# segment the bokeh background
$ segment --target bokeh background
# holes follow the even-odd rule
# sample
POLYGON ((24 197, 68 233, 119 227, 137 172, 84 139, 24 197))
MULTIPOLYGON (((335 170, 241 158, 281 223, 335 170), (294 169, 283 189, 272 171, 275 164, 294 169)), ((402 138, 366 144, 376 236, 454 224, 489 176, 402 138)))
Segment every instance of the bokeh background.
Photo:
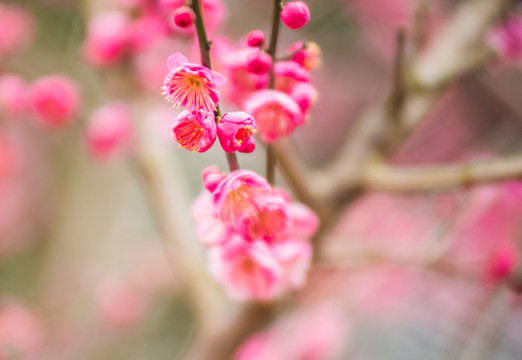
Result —
MULTIPOLYGON (((181 359, 197 331, 190 305, 184 300, 180 268, 160 237, 132 157, 135 152, 156 157, 175 190, 171 199, 179 210, 172 221, 194 245, 194 252, 201 251, 190 214, 190 204, 202 188, 201 169, 212 164, 226 170, 225 158, 217 145, 204 155, 179 149, 169 131, 176 112, 163 101, 160 88, 166 72, 165 57, 176 50, 198 60, 193 36, 172 32, 154 39, 115 68, 98 68, 86 62, 83 53, 89 17, 108 8, 124 11, 139 19, 130 2, 122 8, 118 1, 2 0, 0 7, 0 26, 10 6, 25 12, 26 22, 17 50, 0 52, 0 74, 15 73, 30 83, 45 75, 64 74, 77 82, 81 90, 82 108, 74 121, 61 129, 49 129, 35 122, 30 115, 0 114, 0 359, 99 360, 181 359), (125 100, 131 105, 135 135, 130 152, 105 161, 92 156, 86 144, 85 129, 93 111, 113 100, 125 100), (2 349, 10 336, 16 340, 2 349)), ((522 304, 516 292, 491 280, 491 264, 504 254, 517 255, 521 237, 522 183, 515 179, 506 182, 410 195, 366 192, 348 207, 333 230, 322 241, 326 253, 345 254, 348 261, 338 264, 318 264, 310 273, 309 283, 296 293, 291 307, 280 310, 272 328, 296 342, 323 330, 332 354, 310 359, 520 359, 522 355, 521 328, 522 304), (428 269, 410 265, 427 247, 442 246, 445 255, 452 263, 452 269, 428 269), (312 313, 319 314, 327 308, 321 319, 305 318, 312 313)), ((390 91, 397 25, 411 30, 418 7, 425 9, 426 42, 435 36, 461 1, 371 0, 307 0, 313 17, 302 31, 281 30, 279 48, 282 53, 296 40, 312 40, 322 48, 322 64, 311 76, 320 95, 306 123, 291 136, 297 151, 311 167, 323 167, 333 158, 360 114, 390 91)), ((495 59, 451 86, 414 134, 391 156, 397 164, 438 164, 514 154, 522 149, 522 75, 518 64, 495 59)), ((210 32, 211 40, 237 48, 247 32, 254 29, 268 30, 272 2, 228 0, 223 22, 210 32)), ((253 154, 239 156, 243 167, 264 173, 264 152, 261 145, 253 154)), ((204 273, 208 265, 202 255, 193 260, 204 273)), ((235 110, 238 106, 224 99, 223 111, 235 110)), ((278 185, 286 187, 283 177, 278 175, 278 185)))

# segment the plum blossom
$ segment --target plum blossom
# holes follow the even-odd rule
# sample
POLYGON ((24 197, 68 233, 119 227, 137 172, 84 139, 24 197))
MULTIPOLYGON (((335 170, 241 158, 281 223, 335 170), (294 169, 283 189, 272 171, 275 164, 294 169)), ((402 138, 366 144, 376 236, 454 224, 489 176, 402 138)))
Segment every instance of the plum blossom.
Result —
POLYGON ((26 10, 19 6, 15 5, 0 4, 0 22, 2 25, 2 30, 0 33, 0 55, 3 56, 11 55, 25 48, 32 39, 33 35, 34 21, 31 15, 26 10))
POLYGON ((221 246, 215 247, 210 250, 210 270, 213 276, 222 283, 229 294, 234 300, 241 301, 253 299, 260 299, 267 300, 276 296, 280 288, 279 283, 282 273, 282 269, 268 245, 261 241, 247 242, 243 240, 237 235, 221 246))
POLYGON ((87 31, 87 35, 83 50, 84 57, 89 64, 102 67, 113 65, 121 61, 127 52, 129 43, 129 37, 130 21, 124 13, 116 11, 106 11, 97 14, 90 18, 87 31))
POLYGON ((274 64, 274 71, 276 82, 275 86, 277 90, 287 93, 289 93, 295 85, 301 82, 308 82, 310 77, 309 72, 296 62, 292 61, 280 61, 274 64))
POLYGON ((252 136, 256 131, 256 124, 254 118, 250 115, 244 112, 238 111, 240 112, 230 112, 223 115, 217 125, 217 133, 221 146, 225 152, 233 152, 237 151, 249 153, 255 149, 255 141, 252 136))
POLYGON ((128 106, 124 103, 120 102, 116 102, 107 105, 95 111, 90 118, 86 131, 86 138, 88 150, 96 159, 105 160, 123 153, 128 150, 132 140, 133 132, 131 115, 128 106))
POLYGON ((503 57, 508 60, 517 61, 522 60, 522 16, 512 16, 503 23, 492 30, 489 35, 489 41, 495 50, 503 57))
POLYGON ((254 74, 260 75, 267 74, 270 69, 272 65, 272 59, 270 55, 264 52, 253 52, 247 56, 247 70, 254 74))
POLYGON ((247 36, 247 42, 248 46, 253 47, 260 47, 264 44, 265 40, 265 37, 264 33, 260 30, 252 30, 247 36))
POLYGON ((202 110, 195 113, 187 111, 184 111, 179 114, 173 123, 172 130, 174 138, 179 144, 179 146, 187 150, 195 152, 205 152, 212 146, 216 138, 216 126, 213 112, 207 113, 202 110))
POLYGON ((269 143, 290 135, 294 131, 296 127, 304 122, 304 117, 298 104, 288 95, 280 91, 274 90, 260 90, 251 95, 244 103, 244 108, 247 113, 252 114, 256 120, 257 129, 262 140, 269 143))
POLYGON ((307 70, 311 70, 320 66, 321 62, 321 50, 318 44, 314 42, 310 41, 305 42, 301 41, 297 41, 290 46, 289 50, 292 54, 291 60, 297 63, 307 70))
POLYGON ((168 57, 167 63, 169 71, 164 81, 163 92, 165 99, 176 107, 182 107, 189 111, 196 111, 203 110, 207 112, 211 112, 215 110, 219 100, 218 92, 216 86, 224 84, 227 80, 220 74, 202 65, 188 62, 188 59, 180 53, 175 53, 168 57))
POLYGON ((223 243, 231 237, 232 231, 224 224, 212 214, 213 207, 212 206, 211 193, 208 191, 203 191, 195 200, 192 206, 192 214, 194 219, 195 219, 198 238, 206 245, 218 245, 223 243))
POLYGON ((32 84, 29 89, 29 100, 32 110, 40 124, 52 128, 57 128, 67 125, 75 118, 78 113, 80 105, 80 92, 78 87, 75 82, 63 75, 51 75, 39 79, 32 84))
POLYGON ((13 74, 5 74, 0 77, 0 110, 11 115, 20 115, 26 110, 28 105, 27 92, 27 85, 24 79, 17 75, 13 74))
POLYGON ((212 199, 214 207, 213 215, 220 219, 225 225, 232 227, 237 227, 243 222, 252 219, 257 219, 261 210, 261 205, 265 198, 271 196, 271 187, 265 179, 251 171, 245 170, 236 170, 230 174, 222 181, 221 181, 212 194, 212 199))

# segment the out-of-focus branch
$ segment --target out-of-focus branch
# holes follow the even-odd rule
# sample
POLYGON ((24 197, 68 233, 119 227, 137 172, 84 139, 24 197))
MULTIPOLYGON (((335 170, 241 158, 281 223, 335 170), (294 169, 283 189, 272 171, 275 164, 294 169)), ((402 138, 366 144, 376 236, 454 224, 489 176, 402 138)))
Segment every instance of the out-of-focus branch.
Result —
POLYGON ((432 190, 499 181, 514 178, 522 177, 522 155, 471 162, 465 164, 447 165, 421 166, 394 166, 376 162, 368 163, 363 172, 362 186, 373 189, 393 191, 413 191, 432 190))
POLYGON ((483 309, 479 309, 478 314, 477 323, 471 325, 469 329, 470 335, 462 348, 456 358, 458 360, 483 360, 490 359, 496 343, 500 335, 499 327, 504 325, 503 317, 505 317, 509 300, 511 295, 505 286, 499 285, 489 294, 483 309))
MULTIPOLYGON (((490 25, 497 19, 511 2, 507 0, 492 1, 488 0, 471 0, 460 3, 454 14, 429 46, 410 63, 411 68, 408 95, 404 100, 401 116, 402 130, 399 135, 403 138, 419 125, 440 97, 444 89, 452 81, 475 69, 487 59, 488 52, 483 48, 483 38, 490 25)), ((314 189, 321 187, 318 191, 319 201, 331 207, 339 203, 340 199, 348 198, 348 194, 360 188, 367 181, 368 175, 376 169, 364 170, 367 165, 376 155, 376 149, 382 148, 382 139, 389 139, 389 114, 386 108, 387 102, 385 98, 379 106, 369 109, 357 120, 347 140, 329 166, 320 170, 313 170, 299 166, 305 171, 292 177, 301 176, 304 188, 314 189), (324 179, 328 180, 325 187, 324 179)), ((283 169, 286 165, 297 162, 295 150, 286 155, 288 161, 280 162, 283 173, 290 174, 293 168, 283 169)), ((491 177, 490 182, 503 177, 491 177)), ((395 143, 401 139, 394 139, 395 143)))
MULTIPOLYGON (((275 89, 275 80, 274 67, 276 60, 277 45, 279 36, 280 22, 280 18, 282 7, 281 0, 273 0, 273 10, 271 23, 270 38, 267 53, 272 59, 272 64, 269 70, 269 74, 268 89, 275 89)), ((275 174, 277 157, 272 144, 266 144, 266 177, 268 182, 273 185, 275 182, 275 174)))

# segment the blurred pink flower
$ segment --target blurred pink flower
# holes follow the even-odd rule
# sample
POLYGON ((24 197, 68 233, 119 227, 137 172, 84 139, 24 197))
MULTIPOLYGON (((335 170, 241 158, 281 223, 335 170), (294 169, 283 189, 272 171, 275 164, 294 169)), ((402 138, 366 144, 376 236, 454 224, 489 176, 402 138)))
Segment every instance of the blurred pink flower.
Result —
POLYGON ((260 90, 251 95, 244 103, 244 108, 247 113, 252 114, 256 120, 257 129, 262 140, 266 142, 273 142, 283 137, 289 136, 295 129, 296 127, 304 122, 304 117, 297 103, 289 96, 281 91, 273 90, 260 90))
POLYGON ((305 42, 299 41, 292 44, 289 48, 289 50, 292 54, 291 60, 297 63, 307 70, 311 70, 316 68, 321 65, 321 50, 318 44, 314 42, 310 41, 305 42))
POLYGON ((305 82, 300 82, 295 85, 290 91, 290 95, 299 106, 304 114, 309 110, 312 105, 316 102, 318 97, 318 93, 314 86, 309 83, 305 82))
POLYGON ((2 30, 0 33, 0 56, 6 56, 11 55, 25 48, 29 44, 33 37, 34 27, 34 21, 32 16, 26 10, 19 6, 15 5, 0 4, 0 24, 2 24, 2 30))
POLYGON ((248 46, 253 47, 262 47, 265 41, 265 37, 264 33, 260 30, 252 30, 247 36, 247 42, 248 46))
POLYGON ((262 204, 266 198, 271 196, 271 188, 267 181, 262 177, 253 172, 246 170, 236 170, 231 173, 222 181, 221 181, 212 194, 212 201, 214 206, 213 215, 219 219, 226 225, 230 227, 236 228, 240 226, 242 222, 258 219, 262 204))
POLYGON ((277 242, 272 245, 272 250, 279 263, 283 269, 283 274, 280 286, 285 290, 289 288, 296 288, 301 286, 305 283, 307 273, 311 265, 312 249, 310 242, 303 240, 288 239, 283 241, 277 242))
POLYGON ((129 41, 130 22, 126 15, 122 12, 114 11, 106 11, 97 14, 90 18, 87 30, 87 35, 83 49, 83 53, 86 61, 95 66, 109 66, 120 62, 128 51, 129 41))
POLYGON ((272 59, 270 55, 264 52, 256 51, 249 54, 247 58, 247 70, 253 74, 260 75, 267 74, 270 69, 272 65, 272 59))
POLYGON ((21 114, 26 110, 28 105, 27 92, 27 84, 24 79, 17 75, 13 74, 4 74, 0 76, 0 110, 12 116, 16 116, 21 114))
POLYGON ((234 360, 292 360, 297 359, 318 360, 338 359, 344 349, 349 330, 345 315, 337 305, 324 303, 305 309, 299 310, 280 319, 269 329, 255 334, 245 341, 233 357, 234 360), (318 329, 312 332, 311 329, 318 329))
POLYGON ((269 300, 278 295, 279 285, 282 269, 267 244, 261 241, 247 242, 237 235, 224 244, 210 249, 210 270, 212 274, 217 280, 223 284, 228 293, 234 300, 241 301, 253 299, 269 300))
MULTIPOLYGON (((204 21, 207 29, 210 30, 215 30, 220 27, 227 16, 228 12, 224 2, 221 0, 202 0, 201 3, 204 21)), ((164 13, 170 15, 177 9, 181 7, 185 4, 185 0, 158 0, 159 9, 164 13)))
POLYGON ((172 126, 172 130, 174 138, 178 143, 180 147, 193 152, 205 152, 214 144, 216 137, 216 126, 213 112, 206 113, 204 110, 200 110, 194 113, 187 111, 181 112, 176 118, 172 126))
POLYGON ((128 105, 122 102, 114 102, 96 110, 91 116, 87 125, 86 134, 87 147, 93 157, 100 160, 107 160, 118 156, 128 151, 132 141, 133 131, 131 114, 128 105))
POLYGON ((306 238, 311 236, 317 231, 319 224, 319 218, 311 209, 304 205, 297 202, 293 202, 288 205, 287 214, 289 219, 289 223, 287 225, 286 232, 285 236, 297 238, 306 238))
POLYGON ((129 49, 134 55, 145 51, 149 51, 151 47, 155 47, 156 43, 166 38, 168 34, 168 29, 163 19, 156 14, 152 13, 146 13, 129 23, 128 29, 129 49))
POLYGON ((502 24, 493 29, 488 36, 488 40, 499 55, 507 60, 516 61, 522 61, 522 16, 511 16, 502 24))
POLYGON ((260 239, 267 241, 273 240, 283 234, 289 221, 287 213, 288 205, 284 200, 276 196, 270 196, 262 197, 257 205, 257 212, 256 216, 245 218, 236 229, 244 238, 249 240, 260 239))
POLYGON ((299 1, 292 1, 285 4, 282 9, 281 13, 281 17, 282 23, 291 29, 299 29, 306 25, 310 18, 310 11, 308 7, 305 2, 299 1))
POLYGON ((226 89, 227 96, 230 101, 238 105, 242 104, 247 97, 255 91, 265 88, 268 83, 268 78, 267 74, 259 75, 249 72, 247 68, 247 60, 249 55, 257 50, 250 48, 248 49, 243 49, 231 52, 229 52, 223 56, 223 64, 225 68, 225 72, 229 81, 227 84, 226 89))
POLYGON ((233 152, 238 151, 248 153, 252 152, 255 148, 255 141, 252 136, 256 131, 256 122, 252 116, 244 112, 239 111, 237 112, 228 112, 223 115, 217 125, 217 133, 221 146, 225 152, 233 152))
POLYGON ((214 166, 208 166, 203 170, 202 175, 203 182, 205 187, 209 192, 213 192, 219 184, 220 182, 224 180, 226 176, 218 167, 214 166))
POLYGON ((275 84, 275 89, 284 92, 288 94, 296 84, 303 82, 308 82, 310 77, 309 72, 296 62, 292 61, 279 61, 274 64, 275 84))
POLYGON ((6 304, 0 304, 0 351, 1 359, 4 359, 4 354, 9 354, 18 359, 35 358, 36 354, 43 344, 43 340, 44 334, 42 326, 39 319, 27 308, 20 304, 7 302, 6 304))
POLYGON ((69 78, 63 75, 52 75, 40 78, 32 84, 29 89, 29 97, 31 106, 37 120, 41 125, 52 128, 57 128, 65 126, 72 122, 79 112, 80 102, 80 91, 76 83, 69 78))
POLYGON ((167 61, 169 72, 164 81, 163 92, 165 99, 176 107, 182 107, 190 111, 196 111, 203 110, 207 112, 213 112, 217 105, 219 99, 216 86, 224 84, 226 80, 222 75, 199 64, 189 63, 186 57, 180 53, 175 53, 168 57, 167 61))
POLYGON ((188 6, 184 5, 175 10, 173 14, 173 20, 176 25, 182 28, 187 28, 192 25, 195 17, 195 15, 192 9, 188 6))
POLYGON ((213 205, 210 192, 203 190, 193 203, 192 208, 192 214, 196 224, 196 229, 198 237, 205 245, 219 245, 229 240, 232 235, 232 231, 213 215, 213 205))

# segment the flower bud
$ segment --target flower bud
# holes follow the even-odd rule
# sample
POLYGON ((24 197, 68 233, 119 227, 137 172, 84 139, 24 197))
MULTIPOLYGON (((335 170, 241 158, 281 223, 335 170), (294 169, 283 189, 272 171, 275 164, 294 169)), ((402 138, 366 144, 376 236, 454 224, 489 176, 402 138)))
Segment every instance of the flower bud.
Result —
POLYGON ((237 112, 231 112, 224 114, 217 126, 217 134, 221 145, 225 152, 233 152, 237 151, 244 152, 252 152, 255 148, 255 143, 252 136, 256 131, 256 124, 254 119, 250 114, 239 111, 237 112))
POLYGON ((308 6, 304 2, 300 1, 293 1, 295 2, 290 2, 284 5, 281 14, 281 19, 284 24, 291 29, 298 29, 303 27, 307 23, 310 18, 310 12, 308 6))
POLYGON ((271 56, 266 53, 262 52, 254 52, 248 56, 247 61, 247 69, 250 73, 258 75, 262 75, 268 73, 269 70, 272 64, 272 60, 271 56))
POLYGON ((182 6, 175 10, 173 17, 174 23, 181 28, 187 28, 191 26, 193 22, 194 17, 194 13, 192 9, 190 7, 186 6, 182 6))
POLYGON ((247 42, 248 46, 253 47, 260 47, 264 44, 265 40, 265 37, 264 33, 260 30, 252 30, 247 36, 247 42))

